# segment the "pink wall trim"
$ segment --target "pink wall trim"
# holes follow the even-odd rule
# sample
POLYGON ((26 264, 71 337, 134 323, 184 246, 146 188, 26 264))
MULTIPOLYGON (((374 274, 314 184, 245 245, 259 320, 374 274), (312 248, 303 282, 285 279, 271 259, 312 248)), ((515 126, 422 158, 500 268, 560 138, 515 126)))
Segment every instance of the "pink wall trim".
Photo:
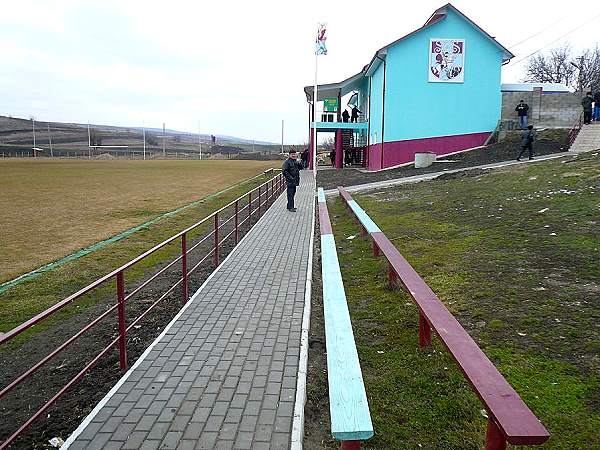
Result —
POLYGON ((380 143, 368 146, 368 159, 367 170, 380 170, 384 168, 391 167, 414 161, 416 152, 434 152, 439 156, 483 145, 492 132, 482 132, 469 134, 428 138, 421 139, 385 142, 383 168, 381 165, 381 158, 382 144, 380 143))

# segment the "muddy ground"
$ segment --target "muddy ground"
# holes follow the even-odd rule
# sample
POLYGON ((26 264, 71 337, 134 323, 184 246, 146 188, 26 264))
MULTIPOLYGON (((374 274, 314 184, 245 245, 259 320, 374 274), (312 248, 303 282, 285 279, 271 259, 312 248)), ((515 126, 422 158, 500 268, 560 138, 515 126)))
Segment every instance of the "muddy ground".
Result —
MULTIPOLYGON (((507 135, 506 139, 499 143, 442 158, 437 162, 426 168, 416 169, 411 165, 379 172, 366 172, 356 169, 350 169, 336 170, 331 169, 318 171, 318 185, 326 189, 333 189, 339 186, 350 186, 423 174, 500 162, 515 159, 519 152, 520 132, 515 132, 507 135)), ((539 132, 537 136, 537 140, 534 144, 534 154, 538 156, 562 152, 568 150, 568 131, 561 128, 539 132)))
MULTIPOLYGON (((115 311, 109 315, 93 329, 0 401, 0 443, 5 441, 23 423, 46 402, 51 398, 105 347, 118 336, 117 316, 115 311)), ((9 449, 47 449, 52 448, 47 441, 55 437, 67 438, 125 372, 119 368, 118 346, 115 346, 98 364, 73 386, 28 429, 9 449)), ((0 388, 4 387, 113 305, 117 296, 112 293, 90 307, 82 308, 82 313, 72 315, 59 324, 35 334, 19 347, 5 350, 0 353, 0 388)), ((182 290, 177 287, 127 335, 127 354, 129 368, 179 311, 182 305, 182 290)), ((181 278, 181 264, 176 263, 126 304, 127 326, 181 278)), ((191 296, 214 270, 211 257, 201 264, 195 272, 190 275, 189 290, 191 296)), ((188 256, 188 271, 210 250, 213 238, 209 238, 188 256)), ((134 283, 126 281, 126 295, 168 263, 163 263, 154 268, 144 279, 134 283)), ((232 235, 220 248, 221 261, 231 252, 235 243, 232 235)), ((232 220, 220 231, 221 239, 233 229, 232 220)), ((248 231, 247 221, 240 231, 240 240, 248 231)), ((202 237, 197 237, 193 242, 198 242, 202 237)), ((253 218, 252 225, 259 219, 253 218)))

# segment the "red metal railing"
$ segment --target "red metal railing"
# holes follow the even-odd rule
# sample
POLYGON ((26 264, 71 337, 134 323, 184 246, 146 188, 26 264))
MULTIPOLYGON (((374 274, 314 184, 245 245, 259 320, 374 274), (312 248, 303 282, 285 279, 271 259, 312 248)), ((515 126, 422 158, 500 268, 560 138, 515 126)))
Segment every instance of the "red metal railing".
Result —
POLYGON ((38 323, 52 316, 59 311, 110 280, 116 279, 117 302, 54 350, 0 390, 0 400, 109 315, 117 309, 118 315, 118 336, 89 362, 85 367, 0 445, 0 450, 4 450, 22 434, 75 383, 76 383, 108 353, 118 343, 120 368, 127 369, 127 353, 126 338, 128 333, 161 302, 179 286, 182 286, 182 301, 184 305, 189 300, 189 276, 212 255, 215 268, 220 264, 220 251, 226 240, 233 236, 236 246, 239 241, 239 229, 248 221, 248 231, 252 225, 252 219, 260 217, 285 188, 284 178, 279 174, 216 211, 210 215, 157 245, 130 261, 100 278, 15 328, 0 336, 0 347, 38 323), (126 322, 126 305, 129 300, 181 260, 181 278, 127 326, 126 322), (181 254, 126 295, 125 272, 143 260, 169 244, 176 242, 181 239, 181 254), (214 237, 211 249, 188 271, 189 254, 212 237, 214 237), (214 219, 212 230, 188 248, 188 236, 203 225, 209 224, 214 219), (233 220, 232 230, 224 236, 220 237, 220 230, 233 220), (233 214, 225 220, 220 219, 229 209, 233 209, 233 214), (243 219, 239 217, 248 209, 243 219), (241 203, 247 203, 240 208, 241 203), (257 195, 253 198, 255 191, 257 195))
POLYGON ((568 138, 568 146, 567 151, 571 147, 580 131, 582 127, 583 118, 583 114, 580 114, 579 118, 577 119, 569 131, 568 138))

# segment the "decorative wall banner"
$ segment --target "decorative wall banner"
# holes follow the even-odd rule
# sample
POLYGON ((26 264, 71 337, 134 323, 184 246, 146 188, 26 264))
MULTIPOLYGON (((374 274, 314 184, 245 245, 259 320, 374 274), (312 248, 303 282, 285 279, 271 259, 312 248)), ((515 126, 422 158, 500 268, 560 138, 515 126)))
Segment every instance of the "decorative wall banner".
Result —
POLYGON ((428 80, 431 82, 441 82, 460 83, 464 82, 465 39, 431 39, 429 50, 429 65, 428 72, 429 76, 428 80))

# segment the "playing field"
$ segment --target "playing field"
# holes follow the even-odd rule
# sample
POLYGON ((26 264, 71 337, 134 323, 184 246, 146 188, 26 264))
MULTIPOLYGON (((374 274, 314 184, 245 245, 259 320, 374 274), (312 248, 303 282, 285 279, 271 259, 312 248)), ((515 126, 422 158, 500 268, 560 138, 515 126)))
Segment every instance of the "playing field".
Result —
POLYGON ((258 174, 267 168, 280 166, 277 161, 113 161, 77 161, 36 159, 0 159, 0 281, 7 280, 155 217, 218 191, 237 182, 258 174))

